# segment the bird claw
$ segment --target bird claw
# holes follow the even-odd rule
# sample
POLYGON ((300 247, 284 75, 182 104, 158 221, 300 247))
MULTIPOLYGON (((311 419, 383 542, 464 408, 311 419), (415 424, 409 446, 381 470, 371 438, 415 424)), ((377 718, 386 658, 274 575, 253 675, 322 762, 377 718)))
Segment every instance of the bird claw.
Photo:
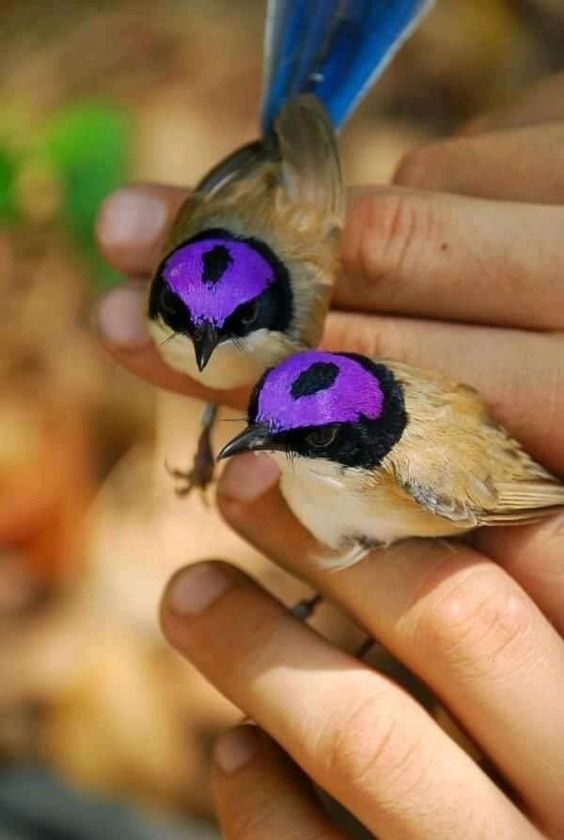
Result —
POLYGON ((304 622, 310 618, 316 609, 319 603, 323 600, 321 595, 317 594, 309 599, 304 599, 295 604, 290 610, 293 615, 301 621, 304 622))
POLYGON ((210 474, 207 469, 202 470, 196 463, 196 458, 193 467, 189 470, 172 469, 165 463, 165 467, 173 479, 178 483, 174 490, 176 496, 180 498, 185 498, 195 489, 199 490, 206 506, 210 503, 207 494, 208 487, 212 483, 213 475, 213 469, 210 474))
POLYGON ((208 504, 207 494, 207 489, 213 480, 215 464, 213 456, 210 447, 202 444, 203 434, 198 446, 192 467, 188 470, 174 469, 165 464, 167 471, 177 483, 175 490, 175 494, 180 498, 184 498, 190 494, 194 489, 201 491, 202 497, 205 503, 208 504))
POLYGON ((363 661, 369 652, 375 647, 376 643, 375 639, 369 636, 368 636, 359 647, 353 656, 360 661, 363 661))
POLYGON ((183 470, 172 468, 165 463, 166 470, 178 484, 174 492, 180 499, 189 495, 194 488, 201 491, 203 501, 207 506, 209 502, 206 492, 209 486, 213 482, 215 467, 215 461, 211 445, 211 431, 215 416, 215 411, 205 410, 202 428, 192 466, 189 470, 183 470))

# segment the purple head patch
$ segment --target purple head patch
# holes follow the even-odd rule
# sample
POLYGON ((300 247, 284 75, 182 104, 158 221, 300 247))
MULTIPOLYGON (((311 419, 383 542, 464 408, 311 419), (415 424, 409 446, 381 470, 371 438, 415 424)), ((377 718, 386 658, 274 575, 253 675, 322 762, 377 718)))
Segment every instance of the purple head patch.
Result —
POLYGON ((256 416, 252 418, 255 422, 264 424, 274 433, 305 427, 356 421, 362 416, 377 420, 382 414, 384 406, 384 394, 378 378, 354 358, 328 352, 312 351, 290 357, 267 373, 260 386, 256 402, 256 416))
POLYGON ((179 247, 165 260, 162 270, 163 279, 169 287, 184 303, 189 309, 192 321, 196 326, 207 321, 220 328, 229 316, 241 305, 253 300, 262 294, 276 279, 274 267, 262 253, 247 242, 220 235, 211 235, 179 247))

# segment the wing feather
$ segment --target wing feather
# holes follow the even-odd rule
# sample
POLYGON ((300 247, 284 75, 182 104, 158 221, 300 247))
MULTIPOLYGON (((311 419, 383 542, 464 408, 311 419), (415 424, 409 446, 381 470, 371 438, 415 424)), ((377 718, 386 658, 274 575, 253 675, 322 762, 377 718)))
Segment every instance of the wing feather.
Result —
POLYGON ((445 518, 462 527, 519 523, 537 520, 564 506, 564 486, 552 475, 527 455, 519 443, 491 418, 480 395, 470 387, 457 384, 441 376, 394 363, 387 363, 403 385, 407 411, 410 421, 402 438, 391 453, 385 466, 394 473, 395 478, 419 505, 436 515, 445 518))
POLYGON ((321 103, 313 95, 302 95, 290 101, 282 110, 275 122, 275 129, 279 151, 282 182, 289 200, 314 206, 335 226, 341 226, 344 210, 344 195, 339 156, 335 132, 329 117, 321 103))

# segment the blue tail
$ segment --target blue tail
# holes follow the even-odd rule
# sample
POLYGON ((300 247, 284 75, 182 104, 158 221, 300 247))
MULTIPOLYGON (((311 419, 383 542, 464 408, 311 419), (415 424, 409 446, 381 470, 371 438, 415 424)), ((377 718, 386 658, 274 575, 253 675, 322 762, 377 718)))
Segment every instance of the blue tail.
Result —
POLYGON ((336 128, 342 125, 358 103, 388 64, 421 17, 432 5, 435 0, 268 0, 265 40, 265 84, 261 120, 263 132, 268 130, 284 102, 299 93, 313 93, 323 102, 336 128))

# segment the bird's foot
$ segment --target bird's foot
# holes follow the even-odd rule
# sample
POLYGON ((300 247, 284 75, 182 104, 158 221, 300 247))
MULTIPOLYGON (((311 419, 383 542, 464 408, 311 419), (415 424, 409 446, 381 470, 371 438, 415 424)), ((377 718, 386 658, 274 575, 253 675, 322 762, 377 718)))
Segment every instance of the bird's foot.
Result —
POLYGON ((175 495, 180 498, 186 497, 195 489, 199 490, 205 503, 208 504, 208 499, 207 494, 209 486, 212 482, 213 478, 213 468, 214 464, 212 458, 211 467, 200 465, 195 457, 194 463, 191 469, 187 470, 174 469, 165 464, 167 471, 174 479, 177 483, 174 489, 175 495))
POLYGON ((174 469, 165 464, 167 470, 177 483, 175 490, 176 495, 181 498, 188 496, 194 488, 200 490, 204 503, 208 502, 206 492, 213 480, 215 469, 215 460, 211 444, 211 435, 216 413, 215 407, 208 406, 204 413, 202 421, 202 430, 198 442, 197 448, 191 468, 187 470, 174 469))

